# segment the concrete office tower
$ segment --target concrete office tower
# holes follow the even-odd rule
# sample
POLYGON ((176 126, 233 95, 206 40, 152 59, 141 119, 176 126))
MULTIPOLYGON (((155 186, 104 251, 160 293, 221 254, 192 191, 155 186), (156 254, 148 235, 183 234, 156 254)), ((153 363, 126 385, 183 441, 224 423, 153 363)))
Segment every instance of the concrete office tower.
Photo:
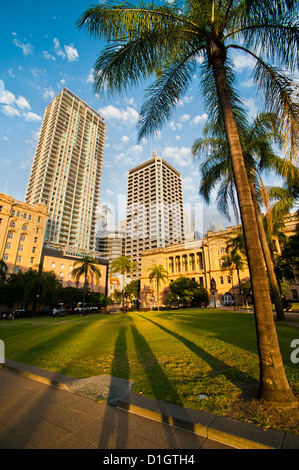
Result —
MULTIPOLYGON (((126 254, 132 261, 137 262, 140 268, 140 258, 142 251, 159 247, 180 243, 184 242, 184 228, 182 182, 180 173, 155 153, 151 159, 130 170, 128 174, 127 205, 126 232, 126 254)), ((140 273, 139 270, 132 277, 138 277, 140 273)))
POLYGON ((103 117, 66 88, 64 88, 45 110, 44 116, 33 162, 26 192, 25 201, 32 204, 45 204, 49 212, 49 218, 44 241, 64 245, 71 245, 81 249, 95 250, 96 227, 97 219, 96 210, 99 200, 106 127, 103 117))

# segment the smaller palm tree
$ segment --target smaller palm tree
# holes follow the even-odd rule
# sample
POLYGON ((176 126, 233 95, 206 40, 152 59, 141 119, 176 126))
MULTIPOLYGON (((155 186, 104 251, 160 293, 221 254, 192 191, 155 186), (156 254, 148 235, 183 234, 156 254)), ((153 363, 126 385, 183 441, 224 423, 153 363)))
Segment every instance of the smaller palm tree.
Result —
POLYGON ((122 274, 123 278, 122 298, 123 304, 123 309, 125 306, 125 276, 126 274, 130 274, 137 269, 137 265, 136 263, 131 261, 128 257, 122 255, 111 262, 111 273, 118 273, 122 274))
POLYGON ((84 277, 83 296, 83 309, 85 306, 86 292, 87 284, 93 281, 94 277, 98 283, 101 276, 100 270, 98 266, 99 264, 98 260, 89 256, 86 256, 81 259, 75 262, 74 265, 75 266, 72 272, 72 275, 78 283, 81 277, 84 277))
POLYGON ((245 264, 244 258, 242 256, 237 250, 230 250, 229 246, 229 242, 226 249, 226 253, 222 258, 221 269, 224 270, 229 270, 231 274, 232 286, 233 288, 233 270, 236 269, 237 273, 239 289, 239 293, 242 299, 241 285, 240 276, 240 271, 243 271, 245 264))
POLYGON ((158 312, 159 310, 159 290, 160 282, 163 281, 168 280, 168 272, 164 269, 163 265, 156 265, 155 263, 155 265, 149 268, 148 271, 150 271, 149 278, 150 282, 154 279, 156 280, 157 292, 157 302, 158 312))

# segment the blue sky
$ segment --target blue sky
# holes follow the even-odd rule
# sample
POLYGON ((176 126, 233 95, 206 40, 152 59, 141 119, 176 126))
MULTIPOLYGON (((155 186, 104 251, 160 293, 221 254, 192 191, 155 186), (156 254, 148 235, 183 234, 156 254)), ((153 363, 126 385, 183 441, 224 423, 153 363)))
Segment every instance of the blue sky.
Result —
MULTIPOLYGON (((100 202, 109 204, 116 213, 116 222, 125 218, 125 208, 127 177, 128 170, 151 157, 151 152, 155 151, 182 174, 184 203, 195 208, 198 214, 197 229, 205 230, 212 224, 222 223, 226 226, 232 225, 218 213, 214 203, 206 207, 198 193, 199 181, 198 162, 192 161, 190 149, 194 140, 201 136, 202 128, 207 118, 201 99, 197 80, 194 81, 169 121, 158 134, 156 138, 149 139, 138 144, 136 124, 142 101, 144 84, 125 95, 98 98, 94 93, 91 74, 93 65, 104 43, 91 38, 84 32, 77 29, 75 23, 78 18, 93 2, 89 0, 52 0, 48 2, 33 0, 13 2, 2 1, 0 8, 0 163, 0 191, 23 201, 41 122, 46 106, 65 86, 102 115, 107 125, 107 129, 100 202)), ((239 89, 251 117, 258 111, 258 100, 252 85, 251 74, 254 63, 237 52, 234 65, 239 73, 239 89)))

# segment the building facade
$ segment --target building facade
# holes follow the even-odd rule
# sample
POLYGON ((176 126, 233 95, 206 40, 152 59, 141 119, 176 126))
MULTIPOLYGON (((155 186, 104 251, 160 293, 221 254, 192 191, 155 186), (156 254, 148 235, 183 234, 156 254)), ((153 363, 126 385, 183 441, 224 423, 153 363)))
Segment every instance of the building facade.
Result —
POLYGON ((75 287, 82 288, 84 285, 84 277, 80 278, 77 282, 71 273, 76 265, 75 263, 80 261, 85 255, 97 259, 99 264, 98 266, 101 274, 98 282, 94 278, 89 285, 90 289, 95 292, 99 292, 108 295, 108 261, 101 258, 100 253, 81 250, 71 246, 62 246, 47 244, 45 244, 42 250, 41 261, 44 272, 53 272, 63 287, 75 287))
POLYGON ((43 204, 48 207, 49 217, 44 238, 46 242, 75 246, 82 249, 95 250, 96 227, 97 221, 96 211, 99 200, 106 127, 103 117, 65 87, 50 104, 45 111, 29 179, 25 199, 26 203, 35 204, 43 204))
MULTIPOLYGON (((188 277, 195 281, 201 286, 207 289, 210 295, 212 305, 223 305, 227 296, 233 298, 238 302, 242 302, 242 292, 240 286, 241 282, 251 279, 248 267, 244 256, 244 268, 237 273, 236 269, 222 269, 222 263, 226 253, 227 241, 237 235, 242 226, 235 226, 220 230, 216 226, 210 228, 202 239, 171 246, 144 251, 141 257, 141 279, 140 298, 142 307, 153 307, 157 305, 157 287, 155 281, 150 282, 148 269, 157 264, 161 264, 168 273, 168 281, 162 282, 159 287, 159 305, 165 303, 170 293, 169 284, 180 277, 188 277)), ((295 273, 294 280, 285 279, 283 288, 286 293, 286 298, 291 301, 299 300, 299 273, 295 273)), ((283 231, 288 238, 298 233, 299 222, 297 214, 290 214, 285 220, 283 231)), ((276 239, 276 253, 280 254, 280 245, 276 239)))
POLYGON ((0 259, 4 260, 7 266, 7 273, 15 273, 20 270, 25 271, 29 269, 36 269, 40 262, 43 243, 46 224, 48 217, 48 211, 46 206, 42 204, 33 205, 15 200, 13 197, 0 193, 0 259))
POLYGON ((145 250, 151 250, 156 248, 174 244, 184 241, 184 228, 183 205, 182 182, 180 173, 160 157, 154 154, 151 159, 130 170, 128 174, 127 203, 126 230, 126 255, 133 262, 137 263, 139 269, 134 273, 133 277, 137 277, 140 275, 141 263, 141 253, 145 250))
MULTIPOLYGON (((236 235, 239 227, 233 227, 215 232, 211 229, 206 233, 203 239, 149 251, 142 254, 141 286, 140 297, 142 307, 154 307, 157 303, 157 287, 155 281, 151 283, 148 276, 148 271, 154 264, 162 264, 164 268, 168 273, 169 278, 165 283, 161 282, 159 290, 160 294, 159 303, 161 305, 166 302, 170 293, 169 284, 181 277, 188 277, 196 282, 201 286, 207 289, 211 296, 211 302, 218 306, 224 303, 224 296, 234 297, 236 301, 240 301, 239 282, 236 270, 223 270, 221 266, 226 252, 226 246, 228 238, 236 235)), ((247 264, 239 274, 241 282, 250 278, 247 264)))

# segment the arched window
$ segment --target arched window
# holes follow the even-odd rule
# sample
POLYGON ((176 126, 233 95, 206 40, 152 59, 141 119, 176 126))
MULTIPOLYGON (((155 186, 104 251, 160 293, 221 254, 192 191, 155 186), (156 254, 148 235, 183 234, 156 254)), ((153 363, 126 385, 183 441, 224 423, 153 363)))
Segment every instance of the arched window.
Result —
POLYGON ((15 228, 15 223, 13 220, 10 224, 10 227, 15 228))
POLYGON ((27 226, 25 223, 22 227, 22 230, 27 230, 27 226))

